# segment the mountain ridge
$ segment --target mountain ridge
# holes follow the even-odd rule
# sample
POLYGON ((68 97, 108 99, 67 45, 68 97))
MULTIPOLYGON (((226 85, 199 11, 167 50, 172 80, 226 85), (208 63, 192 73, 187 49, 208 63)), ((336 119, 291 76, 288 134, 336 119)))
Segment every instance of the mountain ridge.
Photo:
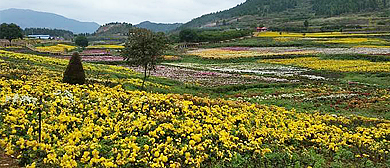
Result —
POLYGON ((71 31, 74 33, 91 33, 95 32, 100 25, 94 22, 83 22, 60 15, 55 13, 35 11, 30 9, 25 9, 9 8, 11 9, 0 10, 0 23, 14 23, 18 25, 22 28, 41 28, 58 29, 62 29, 71 31))
POLYGON ((373 24, 377 24, 385 26, 388 22, 390 17, 390 0, 356 0, 352 1, 348 0, 330 0, 326 1, 322 0, 248 0, 229 9, 222 11, 206 14, 192 20, 182 25, 180 29, 191 28, 208 28, 212 27, 239 28, 253 28, 257 26, 278 27, 303 27, 303 22, 306 20, 312 21, 309 26, 322 27, 326 26, 335 27, 351 26, 364 27, 369 27, 373 24), (322 22, 324 18, 332 18, 340 22, 334 23, 322 22), (367 23, 373 21, 373 23, 367 23))

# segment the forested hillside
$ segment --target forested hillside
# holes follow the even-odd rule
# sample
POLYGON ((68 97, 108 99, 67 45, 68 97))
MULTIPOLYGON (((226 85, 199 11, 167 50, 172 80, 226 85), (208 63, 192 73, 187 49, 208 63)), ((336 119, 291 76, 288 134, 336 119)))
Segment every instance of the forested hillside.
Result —
POLYGON ((112 36, 110 35, 121 36, 125 35, 128 33, 129 29, 133 27, 133 25, 129 23, 125 23, 113 22, 112 23, 108 23, 104 25, 99 27, 99 28, 94 34, 98 36, 112 36))
POLYGON ((144 21, 146 22, 142 22, 139 24, 135 25, 135 27, 144 28, 150 30, 154 32, 162 32, 167 33, 173 30, 174 30, 182 25, 182 23, 165 24, 163 23, 153 23, 149 21, 144 21))
POLYGON ((344 14, 358 14, 374 12, 385 12, 380 16, 385 17, 389 17, 390 0, 247 0, 247 1, 228 10, 204 15, 189 22, 183 25, 182 28, 195 27, 208 27, 210 23, 216 23, 217 27, 219 22, 226 22, 226 25, 233 25, 236 27, 243 24, 235 23, 236 22, 250 22, 254 23, 254 18, 248 20, 246 16, 258 17, 257 20, 259 20, 259 17, 264 18, 268 18, 268 23, 271 18, 273 25, 276 18, 283 18, 288 20, 278 20, 275 22, 288 22, 307 19, 332 17, 344 14))
POLYGON ((325 0, 327 1, 321 0, 313 0, 312 3, 313 4, 312 8, 316 15, 325 15, 329 16, 338 15, 345 13, 352 13, 359 12, 372 11, 380 9, 384 9, 389 8, 389 6, 390 0, 325 0))
POLYGON ((112 36, 110 35, 118 36, 122 36, 127 35, 127 34, 131 28, 136 27, 148 29, 155 32, 165 32, 165 33, 173 30, 182 25, 181 23, 168 24, 158 23, 154 23, 147 21, 146 21, 136 25, 129 24, 131 23, 122 23, 116 22, 108 23, 100 27, 99 28, 95 33, 95 35, 100 36, 112 36))

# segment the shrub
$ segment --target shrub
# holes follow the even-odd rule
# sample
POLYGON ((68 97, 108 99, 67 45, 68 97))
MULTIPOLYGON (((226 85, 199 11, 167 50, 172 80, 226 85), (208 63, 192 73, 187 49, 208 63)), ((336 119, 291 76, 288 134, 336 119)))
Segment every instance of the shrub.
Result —
POLYGON ((64 72, 63 82, 71 84, 80 84, 80 85, 85 83, 85 73, 82 64, 80 55, 76 52, 72 55, 72 56, 66 69, 65 74, 64 72))
POLYGON ((180 30, 179 36, 179 40, 182 42, 194 42, 198 41, 198 34, 196 30, 190 29, 185 29, 181 31, 180 30))
POLYGON ((22 38, 23 38, 22 29, 17 25, 12 23, 10 24, 2 23, 0 26, 0 39, 8 39, 11 43, 13 39, 22 38))

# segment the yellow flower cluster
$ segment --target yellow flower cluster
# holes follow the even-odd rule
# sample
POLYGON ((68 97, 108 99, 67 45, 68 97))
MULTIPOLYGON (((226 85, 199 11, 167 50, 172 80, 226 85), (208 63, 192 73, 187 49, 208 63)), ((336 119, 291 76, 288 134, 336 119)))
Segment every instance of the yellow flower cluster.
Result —
POLYGON ((350 33, 334 32, 330 32, 312 33, 299 33, 281 32, 274 32, 268 31, 270 32, 264 32, 256 33, 255 36, 260 37, 274 37, 272 38, 279 37, 309 37, 313 38, 332 37, 344 37, 371 36, 380 36, 389 35, 389 33, 384 34, 386 33, 381 34, 377 33, 378 34, 357 33, 350 33))
POLYGON ((198 50, 190 52, 187 54, 192 55, 199 56, 204 58, 221 59, 241 58, 246 57, 262 57, 273 56, 294 55, 306 55, 315 54, 318 52, 310 50, 304 51, 291 51, 277 52, 267 51, 269 52, 263 51, 249 51, 251 50, 245 51, 238 51, 219 49, 201 49, 203 50, 198 50))
POLYGON ((36 50, 42 52, 59 53, 65 53, 76 48, 77 47, 73 46, 62 44, 56 44, 58 45, 50 46, 40 47, 36 47, 36 50))
POLYGON ((89 46, 86 48, 91 49, 122 49, 125 47, 121 45, 91 45, 93 46, 89 46))
POLYGON ((378 39, 370 38, 336 38, 332 39, 328 39, 324 41, 317 41, 315 42, 322 43, 333 43, 346 44, 350 44, 365 43, 369 42, 370 43, 374 42, 377 43, 387 43, 386 41, 378 39))
POLYGON ((264 60, 260 60, 257 62, 264 63, 269 63, 289 65, 293 65, 303 67, 320 70, 342 71, 343 72, 390 72, 390 62, 372 62, 364 60, 335 60, 329 59, 323 60, 319 58, 315 57, 306 57, 302 58, 284 59, 264 60))
POLYGON ((165 55, 163 56, 162 56, 164 60, 174 61, 175 60, 179 60, 182 58, 178 56, 169 55, 165 55))
MULTIPOLYGON (((379 160, 388 155, 390 147, 390 121, 359 117, 347 117, 317 114, 300 113, 275 106, 268 106, 239 102, 195 97, 187 95, 165 94, 156 94, 138 91, 127 91, 120 85, 109 87, 100 84, 78 85, 70 85, 62 83, 54 78, 59 74, 48 70, 41 71, 34 66, 23 66, 27 69, 13 69, 10 62, 4 60, 5 64, 1 64, 0 72, 9 72, 15 75, 24 71, 38 74, 18 77, 5 75, 0 81, 0 146, 9 154, 19 155, 19 159, 35 160, 30 166, 39 165, 45 167, 116 167, 120 166, 133 167, 189 167, 194 166, 199 167, 204 163, 210 162, 214 159, 221 160, 229 160, 237 153, 248 153, 256 157, 272 152, 272 146, 288 150, 293 150, 292 142, 300 144, 329 149, 335 151, 342 147, 360 148, 364 153, 355 153, 358 155, 375 153, 379 160), (38 142, 38 112, 42 112, 42 143, 38 142), (356 127, 355 123, 366 123, 356 127)), ((1 55, 0 60, 6 56, 10 57, 8 53, 1 55)))

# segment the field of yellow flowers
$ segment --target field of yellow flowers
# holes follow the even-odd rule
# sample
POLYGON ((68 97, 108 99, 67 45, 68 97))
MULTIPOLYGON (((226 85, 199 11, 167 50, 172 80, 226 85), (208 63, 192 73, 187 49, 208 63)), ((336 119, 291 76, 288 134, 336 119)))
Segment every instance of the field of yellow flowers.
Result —
POLYGON ((41 47, 36 47, 35 49, 38 51, 42 52, 57 53, 66 54, 67 52, 72 50, 76 48, 77 47, 69 45, 63 44, 57 44, 57 45, 41 47))
POLYGON ((125 47, 121 45, 92 45, 85 48, 90 49, 122 49, 125 47))
POLYGON ((390 45, 389 37, 390 35, 389 33, 371 33, 335 32, 328 32, 306 33, 280 32, 275 32, 270 31, 264 32, 254 33, 253 37, 249 38, 231 41, 220 43, 212 44, 208 44, 206 48, 227 47, 304 47, 327 48, 345 48, 357 46, 379 46, 381 47, 390 45))
MULTIPOLYGON (((140 81, 134 78, 135 72, 125 67, 89 64, 84 64, 90 83, 83 85, 70 85, 62 83, 62 71, 67 64, 67 60, 4 51, 0 51, 0 149, 17 158, 22 166, 33 167, 189 167, 235 166, 248 167, 255 165, 264 167, 311 166, 327 167, 326 162, 339 162, 346 161, 352 164, 386 166, 390 160, 390 121, 386 120, 356 116, 341 116, 318 113, 303 113, 275 106, 269 106, 229 100, 204 98, 188 95, 151 93, 142 91, 125 89, 124 84, 140 85, 140 81), (42 127, 41 139, 39 143, 39 113, 42 117, 42 127), (112 78, 112 74, 129 77, 122 79, 112 78)), ((169 86, 148 82, 150 86, 169 90, 169 86)))
POLYGON ((287 48, 285 49, 271 50, 273 49, 247 48, 236 48, 232 47, 234 48, 228 48, 206 49, 201 49, 189 52, 189 55, 199 56, 203 58, 218 59, 244 58, 253 57, 260 57, 279 56, 283 56, 302 55, 308 55, 317 53, 316 51, 310 50, 304 50, 294 49, 292 50, 287 48))
POLYGON ((309 33, 302 33, 282 32, 259 32, 261 33, 255 33, 257 34, 254 36, 260 37, 301 37, 320 38, 325 38, 323 37, 330 38, 350 37, 357 37, 376 36, 383 36, 390 35, 387 33, 374 33, 370 34, 366 33, 353 33, 333 32, 329 32, 309 33))
POLYGON ((319 70, 341 71, 344 72, 390 72, 390 62, 373 62, 365 60, 339 60, 327 59, 323 59, 316 57, 304 57, 302 58, 285 59, 265 60, 261 60, 258 62, 263 63, 271 63, 288 65, 292 65, 309 68, 319 70))
POLYGON ((325 43, 348 44, 352 44, 367 43, 371 43, 386 44, 387 42, 387 41, 379 39, 371 38, 335 38, 331 39, 327 39, 320 41, 316 41, 320 43, 325 43))

